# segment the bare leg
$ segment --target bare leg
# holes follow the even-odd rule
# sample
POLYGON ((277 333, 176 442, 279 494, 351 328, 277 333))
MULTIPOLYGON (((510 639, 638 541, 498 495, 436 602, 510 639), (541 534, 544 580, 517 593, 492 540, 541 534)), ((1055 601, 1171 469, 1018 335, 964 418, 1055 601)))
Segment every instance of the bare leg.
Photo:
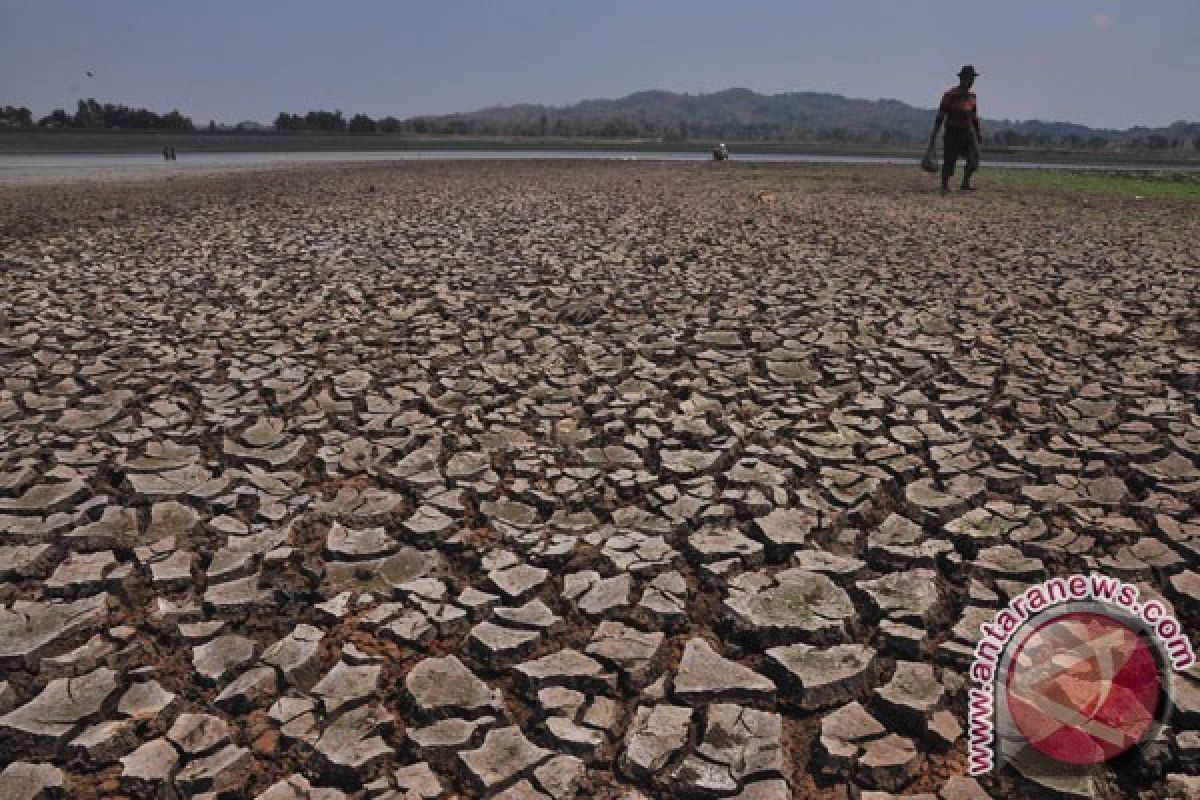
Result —
POLYGON ((978 168, 980 160, 978 144, 973 139, 969 149, 968 149, 961 188, 968 190, 973 189, 970 182, 972 176, 978 168))
POLYGON ((975 171, 975 168, 968 163, 964 168, 963 178, 961 188, 965 190, 970 190, 974 188, 970 183, 971 177, 975 171))

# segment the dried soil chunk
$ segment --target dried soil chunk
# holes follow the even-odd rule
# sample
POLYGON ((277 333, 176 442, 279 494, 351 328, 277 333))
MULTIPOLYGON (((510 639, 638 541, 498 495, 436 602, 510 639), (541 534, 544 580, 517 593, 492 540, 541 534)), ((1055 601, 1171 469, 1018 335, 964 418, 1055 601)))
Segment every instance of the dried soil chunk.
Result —
POLYGON ((776 713, 760 711, 730 704, 716 704, 709 707, 704 735, 700 745, 672 774, 672 778, 684 792, 690 793, 726 795, 742 787, 749 778, 781 778, 786 771, 786 757, 782 741, 783 729, 781 716, 776 713))
POLYGON ((586 765, 578 758, 567 755, 557 755, 534 770, 534 781, 555 800, 570 800, 579 796, 587 770, 586 765))
POLYGON ((923 757, 910 739, 894 734, 890 734, 882 738, 866 742, 863 746, 863 753, 859 759, 856 771, 856 777, 862 784, 872 788, 894 791, 899 789, 911 782, 923 763, 923 757))
POLYGON ((392 776, 396 786, 404 800, 437 800, 445 795, 445 790, 438 775, 426 763, 419 763, 393 770, 392 776))
POLYGON ((693 712, 690 708, 668 705, 658 705, 653 707, 639 706, 627 730, 625 742, 618 763, 621 772, 635 781, 649 782, 686 746, 693 712))
POLYGON ((877 613, 894 621, 926 626, 935 623, 941 612, 942 601, 938 585, 938 574, 932 570, 918 569, 904 572, 894 572, 872 581, 859 581, 857 587, 877 613))
POLYGON ((245 577, 210 585, 204 595, 204 603, 220 612, 259 610, 269 610, 274 604, 274 596, 270 590, 260 588, 261 578, 258 572, 245 577))
POLYGON ((477 747, 482 738, 482 733, 495 723, 495 718, 486 716, 471 720, 452 718, 437 721, 427 726, 408 730, 409 739, 413 742, 420 757, 436 763, 441 763, 459 751, 472 747, 477 747))
POLYGON ((591 617, 603 616, 614 609, 630 605, 630 593, 632 589, 632 576, 628 574, 623 574, 611 578, 601 579, 592 583, 585 593, 575 601, 576 607, 585 614, 591 617))
POLYGON ((917 732, 924 731, 933 712, 941 701, 945 691, 930 665, 912 661, 898 661, 892 678, 886 685, 877 689, 876 694, 888 712, 909 729, 917 732))
POLYGON ((662 632, 644 633, 615 621, 605 621, 598 626, 585 652, 615 666, 621 673, 627 685, 636 688, 644 685, 651 680, 655 662, 664 642, 665 636, 662 632))
POLYGON ((0 608, 0 669, 20 667, 32 669, 47 649, 60 639, 78 631, 91 629, 104 624, 107 619, 108 596, 102 594, 67 603, 18 602, 7 608, 0 608))
POLYGON ((205 644, 193 648, 193 665, 202 678, 211 683, 221 683, 254 658, 257 652, 257 644, 252 640, 236 634, 227 634, 218 637, 205 644))
POLYGON ((856 701, 841 707, 822 718, 819 742, 827 770, 836 773, 841 773, 852 767, 865 742, 883 736, 886 732, 885 727, 856 701))
POLYGON ((137 730, 133 720, 106 720, 88 728, 68 744, 68 753, 73 759, 92 764, 109 764, 136 748, 138 741, 137 730))
POLYGON ((253 756, 249 750, 230 744, 209 755, 189 762, 175 777, 175 783, 186 792, 197 794, 204 792, 211 792, 218 795, 243 789, 249 781, 252 773, 251 768, 254 762, 253 756))
POLYGON ((760 542, 750 539, 737 531, 729 530, 711 530, 695 533, 689 536, 686 541, 688 555, 694 561, 701 564, 710 564, 728 559, 738 559, 748 566, 753 566, 761 563, 763 559, 764 545, 760 542))
POLYGON ((167 734, 167 739, 175 745, 181 752, 190 757, 201 756, 215 751, 229 742, 229 729, 227 723, 221 718, 206 714, 184 713, 179 716, 167 734))
POLYGON ((939 558, 954 551, 953 545, 947 540, 927 538, 922 528, 906 518, 894 513, 887 517, 879 527, 868 534, 866 555, 868 562, 880 569, 903 567, 917 567, 934 568, 939 558))
POLYGON ((811 710, 843 704, 868 693, 875 675, 875 650, 869 646, 852 644, 821 648, 803 644, 772 648, 767 651, 768 669, 775 676, 783 694, 788 695, 802 710, 811 710))
POLYGON ((380 734, 391 728, 394 718, 380 705, 364 705, 347 711, 339 715, 324 729, 314 747, 327 769, 335 773, 342 772, 358 775, 385 762, 395 755, 380 734))
POLYGON ((500 626, 485 620, 472 628, 467 643, 469 649, 479 659, 492 665, 510 663, 525 656, 542 638, 542 634, 537 631, 500 626))
POLYGON ((774 577, 780 580, 777 584, 753 591, 737 591, 724 601, 723 608, 737 634, 763 644, 800 640, 814 642, 844 641, 848 637, 847 627, 859 614, 848 595, 825 575, 799 570, 789 570, 774 577))
POLYGON ((584 691, 607 692, 615 688, 615 679, 599 661, 574 649, 565 648, 538 659, 517 665, 514 669, 514 681, 527 695, 535 695, 539 689, 549 686, 566 686, 584 691))
POLYGON ((687 642, 674 681, 674 695, 689 703, 704 703, 720 701, 754 701, 773 703, 776 695, 776 686, 771 680, 748 668, 719 655, 708 642, 700 638, 694 638, 687 642))
POLYGON ((312 694, 321 700, 326 713, 332 713, 343 708, 356 706, 367 702, 375 696, 383 668, 377 664, 352 664, 340 660, 312 689, 312 694))
POLYGON ((456 714, 475 716, 498 712, 502 707, 502 697, 500 692, 491 688, 473 673, 454 655, 441 658, 426 658, 413 667, 405 678, 405 687, 416 711, 425 718, 456 714))
POLYGON ((123 789, 138 797, 157 797, 161 788, 168 783, 180 759, 179 753, 166 738, 160 738, 151 740, 120 760, 122 764, 120 782, 123 789))
POLYGON ((490 792, 495 790, 550 758, 553 753, 535 745, 527 739, 517 727, 508 727, 489 731, 478 749, 462 752, 459 757, 465 778, 479 790, 490 792))
POLYGON ((767 545, 768 553, 772 558, 783 559, 791 552, 802 547, 819 524, 821 518, 815 513, 807 509, 789 508, 777 508, 765 516, 754 519, 754 529, 757 534, 767 545))
POLYGON ((179 702, 178 695, 167 691, 155 680, 133 684, 122 696, 117 706, 117 712, 121 715, 140 722, 145 722, 156 728, 172 715, 179 702))
POLYGON ((327 535, 325 545, 326 552, 332 557, 351 561, 378 558, 395 553, 401 544, 386 533, 382 527, 361 529, 348 529, 334 521, 327 535))
POLYGON ((508 568, 494 571, 488 575, 489 580, 493 586, 507 598, 516 601, 527 597, 538 590, 546 580, 550 573, 547 569, 531 566, 527 564, 519 564, 508 568))
POLYGON ((664 450, 659 454, 661 466, 663 470, 678 478, 689 478, 704 473, 712 471, 721 456, 720 452, 707 452, 692 450, 664 450))
POLYGON ((14 761, 8 764, 0 774, 0 796, 6 800, 45 800, 64 796, 67 788, 67 783, 63 771, 51 764, 14 761))
POLYGON ((262 662, 279 668, 286 680, 292 685, 302 690, 308 690, 318 679, 319 647, 324 634, 320 629, 306 624, 300 624, 288 635, 267 649, 262 656, 262 662))
POLYGON ((276 669, 269 666, 259 666, 247 670, 231 681, 213 701, 216 706, 231 713, 243 713, 255 707, 267 707, 274 701, 278 692, 278 681, 276 669))
POLYGON ((107 668, 100 668, 78 678, 61 678, 51 681, 31 700, 0 718, 0 740, 7 739, 3 747, 10 757, 18 754, 39 757, 49 757, 66 744, 78 729, 97 715, 105 704, 119 689, 117 673, 107 668))

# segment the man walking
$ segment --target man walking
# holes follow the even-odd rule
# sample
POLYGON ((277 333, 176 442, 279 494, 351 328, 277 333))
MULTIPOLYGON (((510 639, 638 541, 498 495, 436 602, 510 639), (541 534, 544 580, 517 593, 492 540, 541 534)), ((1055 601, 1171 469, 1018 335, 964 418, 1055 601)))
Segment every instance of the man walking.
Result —
POLYGON ((930 151, 934 148, 938 132, 945 121, 945 132, 943 144, 944 155, 941 173, 941 191, 946 194, 949 190, 949 182, 954 173, 957 161, 960 157, 966 160, 961 189, 972 190, 970 179, 979 166, 979 153, 982 137, 978 115, 976 94, 970 90, 978 74, 972 65, 966 65, 958 72, 959 84, 943 94, 929 143, 930 151))

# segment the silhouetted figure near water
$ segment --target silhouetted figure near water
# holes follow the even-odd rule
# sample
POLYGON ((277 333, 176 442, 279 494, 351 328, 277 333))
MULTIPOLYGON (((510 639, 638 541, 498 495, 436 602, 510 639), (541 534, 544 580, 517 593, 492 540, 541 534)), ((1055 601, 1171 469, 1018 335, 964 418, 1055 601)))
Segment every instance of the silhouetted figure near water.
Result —
POLYGON ((170 160, 170 150, 168 146, 164 146, 162 153, 164 160, 170 160))
POLYGON ((170 148, 170 160, 174 161, 175 159, 176 161, 176 151, 173 145, 170 148))
POLYGON ((712 159, 715 161, 724 161, 729 159, 729 153, 725 143, 721 143, 712 149, 712 159))
POLYGON ((930 151, 934 148, 938 132, 944 120, 945 132, 943 144, 944 154, 941 173, 943 194, 949 192, 949 182, 954 173, 957 160, 961 157, 966 160, 961 189, 971 191, 970 178, 979 167, 982 137, 977 108, 976 94, 970 90, 978 74, 972 65, 964 65, 958 74, 959 85, 943 93, 929 144, 930 151))

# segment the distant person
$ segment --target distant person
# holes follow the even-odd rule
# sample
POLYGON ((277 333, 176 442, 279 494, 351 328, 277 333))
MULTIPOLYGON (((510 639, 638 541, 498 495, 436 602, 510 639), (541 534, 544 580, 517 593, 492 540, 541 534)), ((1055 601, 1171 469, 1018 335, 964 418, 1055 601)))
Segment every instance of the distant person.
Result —
POLYGON ((174 146, 170 146, 170 160, 174 161, 175 159, 176 161, 176 150, 174 146))
POLYGON ((168 146, 164 146, 162 152, 164 160, 170 160, 170 150, 168 146))
POLYGON ((729 153, 725 143, 721 143, 712 149, 712 157, 714 161, 724 161, 729 159, 729 153))
POLYGON ((971 177, 979 167, 982 138, 975 93, 970 90, 978 74, 972 65, 964 65, 958 74, 959 85, 943 93, 929 143, 930 151, 935 147, 938 131, 945 121, 945 131, 943 145, 944 154, 941 172, 941 189, 944 195, 949 191, 949 182, 953 175, 959 158, 966 159, 961 189, 972 190, 971 177))

